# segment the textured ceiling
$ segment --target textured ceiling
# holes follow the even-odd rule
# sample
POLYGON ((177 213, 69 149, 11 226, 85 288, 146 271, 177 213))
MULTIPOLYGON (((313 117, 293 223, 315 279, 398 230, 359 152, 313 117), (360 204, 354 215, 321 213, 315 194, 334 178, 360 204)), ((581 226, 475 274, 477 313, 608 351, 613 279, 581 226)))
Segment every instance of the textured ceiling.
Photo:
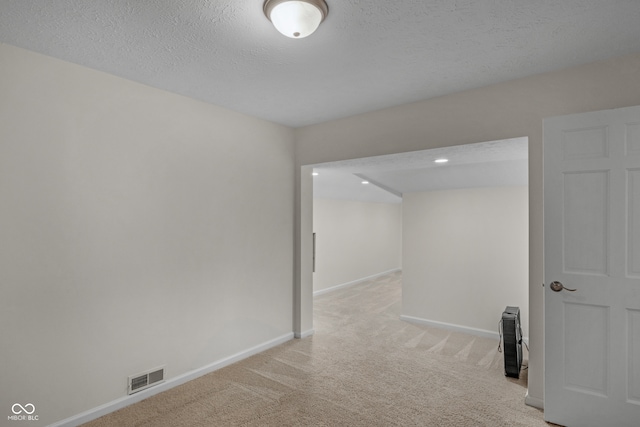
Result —
POLYGON ((280 35, 262 13, 262 0, 0 0, 0 41, 286 125, 297 127, 321 122, 610 57, 640 51, 640 0, 327 0, 330 14, 315 34, 297 41, 280 35))
MULTIPOLYGON (((327 0, 330 14, 314 35, 297 41, 280 35, 262 13, 262 0, 0 0, 0 41, 292 127, 308 125, 566 67, 640 51, 640 0, 327 0)), ((396 203, 401 193, 470 186, 526 185, 526 142, 509 140, 436 150, 332 164, 319 165, 313 192, 321 196, 396 203), (434 165, 431 157, 444 155, 453 159, 448 165, 434 165), (373 183, 365 187, 361 183, 364 177, 373 183)))

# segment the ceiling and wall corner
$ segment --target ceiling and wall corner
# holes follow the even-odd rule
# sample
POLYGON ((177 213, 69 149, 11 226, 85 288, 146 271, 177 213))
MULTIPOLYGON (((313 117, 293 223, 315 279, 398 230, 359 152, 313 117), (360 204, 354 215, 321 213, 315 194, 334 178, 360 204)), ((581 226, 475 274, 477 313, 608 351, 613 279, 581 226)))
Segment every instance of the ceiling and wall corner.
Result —
POLYGON ((30 2, 22 0, 0 0, 0 42, 10 44, 288 126, 299 127, 435 97, 505 81, 640 51, 640 3, 636 0, 566 0, 562 1, 460 0, 433 3, 421 0, 382 1, 341 0, 328 2, 331 11, 316 33, 298 41, 279 34, 263 13, 261 2, 186 0, 162 1, 118 0, 58 0, 54 2, 30 2))

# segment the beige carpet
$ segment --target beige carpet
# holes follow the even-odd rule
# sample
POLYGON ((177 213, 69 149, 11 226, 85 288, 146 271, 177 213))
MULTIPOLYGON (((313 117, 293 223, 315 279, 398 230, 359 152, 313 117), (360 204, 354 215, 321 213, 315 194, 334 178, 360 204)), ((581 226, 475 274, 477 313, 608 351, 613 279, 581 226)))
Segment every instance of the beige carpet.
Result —
POLYGON ((524 405, 527 377, 525 369, 518 381, 504 377, 502 354, 497 352, 497 341, 445 330, 416 325, 400 321, 401 273, 396 273, 316 297, 314 304, 315 336, 292 341, 86 424, 91 427, 122 426, 176 427, 181 426, 537 426, 547 426, 541 411, 524 405))

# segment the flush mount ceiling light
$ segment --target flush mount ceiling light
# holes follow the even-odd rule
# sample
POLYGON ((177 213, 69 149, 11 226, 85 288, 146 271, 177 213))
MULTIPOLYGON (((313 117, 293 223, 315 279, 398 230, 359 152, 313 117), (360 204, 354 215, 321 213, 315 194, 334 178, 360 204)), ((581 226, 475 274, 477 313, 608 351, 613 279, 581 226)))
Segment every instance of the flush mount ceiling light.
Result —
POLYGON ((265 0, 263 8, 265 14, 279 32, 288 37, 293 38, 303 38, 308 36, 314 32, 326 17, 328 13, 328 6, 324 0, 265 0))
POLYGON ((447 163, 449 160, 445 158, 440 158, 433 161, 436 163, 447 163))

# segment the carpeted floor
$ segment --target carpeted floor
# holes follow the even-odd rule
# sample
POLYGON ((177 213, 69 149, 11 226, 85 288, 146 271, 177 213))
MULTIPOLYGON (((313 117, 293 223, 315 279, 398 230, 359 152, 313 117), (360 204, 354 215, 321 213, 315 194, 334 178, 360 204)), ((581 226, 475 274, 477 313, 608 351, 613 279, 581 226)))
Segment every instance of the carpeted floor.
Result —
POLYGON ((445 330, 407 323, 400 320, 401 273, 395 273, 314 298, 314 336, 300 340, 295 340, 88 423, 85 427, 124 426, 173 427, 188 426, 467 426, 546 426, 542 412, 524 404, 527 378, 525 369, 517 381, 504 376, 503 357, 497 350, 498 341, 445 330))

